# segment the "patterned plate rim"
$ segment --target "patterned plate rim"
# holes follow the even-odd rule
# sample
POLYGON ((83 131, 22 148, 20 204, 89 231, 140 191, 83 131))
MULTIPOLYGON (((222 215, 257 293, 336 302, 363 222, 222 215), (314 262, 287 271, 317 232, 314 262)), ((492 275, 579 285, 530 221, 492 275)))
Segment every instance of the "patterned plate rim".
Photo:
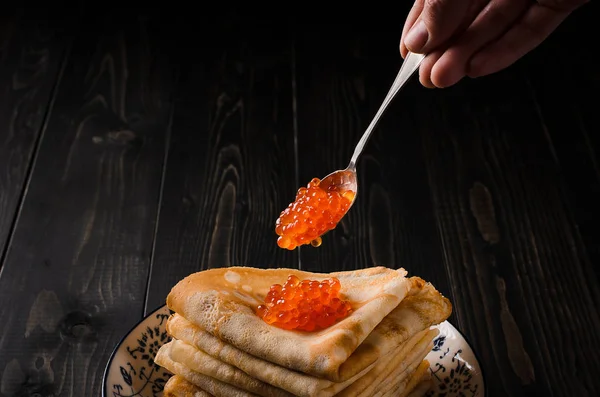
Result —
POLYGON ((481 375, 483 387, 483 397, 488 397, 487 379, 485 375, 484 370, 481 364, 481 360, 479 355, 473 347, 472 343, 470 341, 460 329, 453 323, 447 320, 445 320, 449 325, 453 327, 456 331, 469 347, 476 361, 479 368, 479 371, 481 375))
POLYGON ((136 328, 150 317, 156 313, 164 309, 167 306, 164 304, 158 307, 150 312, 146 315, 140 320, 133 325, 131 327, 128 332, 123 335, 113 349, 103 372, 102 387, 102 397, 111 397, 107 392, 108 373, 110 369, 114 359, 121 346, 124 342, 129 336, 136 328))
MULTIPOLYGON (((136 328, 154 314, 165 309, 166 305, 163 304, 150 312, 132 326, 128 332, 122 336, 113 349, 103 372, 102 389, 102 397, 110 397, 107 393, 108 372, 119 349, 124 342, 136 328)), ((458 333, 468 345, 472 352, 477 362, 482 379, 483 385, 483 397, 488 397, 487 386, 487 380, 482 366, 480 357, 473 347, 470 341, 458 327, 449 321, 446 320, 458 333)))

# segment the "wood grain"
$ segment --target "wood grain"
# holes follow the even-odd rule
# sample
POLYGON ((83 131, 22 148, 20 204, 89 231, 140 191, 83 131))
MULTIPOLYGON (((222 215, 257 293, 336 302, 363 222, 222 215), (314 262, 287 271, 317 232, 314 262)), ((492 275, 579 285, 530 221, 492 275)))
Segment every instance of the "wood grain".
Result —
POLYGON ((600 229, 596 226, 600 221, 600 138, 597 116, 597 110, 600 104, 597 93, 600 88, 600 71, 597 60, 589 49, 594 46, 594 37, 598 36, 594 24, 600 12, 600 5, 589 3, 571 16, 569 20, 556 31, 553 36, 538 49, 538 56, 529 58, 526 63, 529 73, 524 77, 536 103, 536 108, 543 122, 544 133, 562 181, 562 193, 577 224, 576 233, 580 235, 595 273, 596 279, 600 281, 600 229), (566 48, 570 49, 568 53, 576 56, 564 56, 566 48))
MULTIPOLYGON (((597 81, 597 63, 585 57, 567 68, 567 62, 549 66, 544 49, 506 71, 484 79, 466 80, 452 89, 426 90, 409 84, 389 110, 358 165, 360 190, 356 203, 338 229, 327 235, 321 247, 301 249, 301 266, 317 269, 364 267, 375 263, 404 265, 410 272, 432 280, 454 303, 453 321, 472 343, 483 364, 490 396, 597 396, 600 387, 594 374, 600 370, 592 348, 600 342, 596 329, 600 326, 598 280, 594 272, 597 232, 590 229, 598 221, 596 173, 597 138, 588 132, 595 124, 594 105, 577 106, 595 87, 576 84, 584 80, 597 81), (578 78, 555 84, 556 76, 564 76, 570 69, 579 71, 578 78), (546 71, 540 74, 534 66, 544 63, 546 71), (585 175, 588 182, 575 182, 579 175, 585 175), (588 233, 582 236, 581 221, 588 233)), ((334 29, 321 28, 312 38, 306 34, 298 39, 298 90, 300 177, 303 182, 346 166, 356 142, 384 96, 400 62, 391 55, 381 55, 395 51, 394 29, 367 30, 339 25, 334 29)), ((560 31, 548 43, 557 55, 564 39, 560 31)), ((581 48, 592 46, 591 37, 581 48)), ((573 18, 569 24, 582 23, 573 18)))
MULTIPOLYGON (((459 325, 473 341, 482 358, 491 396, 552 395, 595 396, 599 390, 595 375, 599 369, 593 350, 589 349, 600 341, 596 330, 600 325, 598 287, 584 242, 580 236, 571 205, 563 193, 567 190, 554 148, 548 140, 547 121, 542 118, 526 77, 534 75, 536 70, 523 63, 499 74, 475 81, 464 81, 460 86, 437 92, 435 105, 417 112, 423 121, 421 129, 438 225, 445 250, 445 264, 450 277, 459 325)), ((547 101, 558 102, 578 88, 555 85, 553 92, 543 91, 547 101)), ((581 132, 571 135, 577 128, 572 126, 564 130, 552 130, 565 142, 580 142, 581 132)), ((543 85, 553 85, 558 69, 549 74, 543 85)), ((561 159, 568 162, 575 158, 572 154, 561 159)), ((564 106, 561 113, 568 114, 570 109, 564 106)))
POLYGON ((578 395, 596 395, 592 373, 598 370, 591 351, 585 347, 599 342, 595 330, 600 324, 597 309, 597 281, 591 277, 588 259, 568 208, 561 194, 560 178, 554 163, 532 100, 522 91, 523 81, 510 72, 471 84, 467 83, 438 95, 439 105, 420 115, 429 117, 422 128, 428 169, 439 227, 445 249, 446 264, 453 288, 454 303, 459 319, 459 326, 474 340, 487 372, 500 375, 487 379, 493 395, 578 395), (486 101, 477 92, 496 92, 495 99, 486 101), (458 105, 455 100, 456 96, 464 99, 458 105))
POLYGON ((287 252, 275 246, 274 221, 302 184, 347 165, 355 145, 383 99, 401 63, 397 49, 403 12, 377 14, 377 27, 369 27, 362 11, 341 18, 298 19, 294 26, 243 8, 180 19, 164 16, 161 21, 138 9, 132 13, 89 10, 78 31, 66 22, 74 17, 44 18, 46 14, 3 14, 0 37, 0 251, 5 246, 0 272, 0 396, 99 396, 103 370, 114 345, 143 314, 162 304, 171 286, 193 271, 229 265, 282 266, 325 272, 379 265, 399 267, 433 282, 455 305, 451 320, 465 334, 481 359, 490 396, 593 396, 600 395, 599 364, 594 349, 600 342, 600 244, 600 160, 597 115, 600 74, 594 51, 598 5, 589 5, 574 15, 540 48, 504 72, 442 90, 425 90, 412 80, 389 109, 358 164, 360 189, 358 200, 337 229, 326 235, 322 247, 287 252))
POLYGON ((163 40, 167 28, 142 14, 136 18, 92 12, 86 16, 81 32, 71 31, 75 40, 46 125, 21 213, 0 279, 0 392, 3 396, 42 395, 96 396, 100 394, 102 374, 110 353, 121 337, 141 318, 162 170, 170 111, 169 94, 174 78, 168 62, 169 54, 163 40))
MULTIPOLYGON (((321 271, 344 270, 376 266, 405 267, 411 275, 417 275, 431 281, 445 294, 450 294, 449 286, 443 266, 442 250, 436 231, 423 157, 420 148, 417 120, 414 116, 415 97, 426 103, 432 98, 421 94, 423 90, 416 81, 411 81, 387 112, 360 158, 358 165, 359 194, 354 204, 337 228, 324 236, 322 245, 317 248, 307 246, 301 248, 301 262, 303 269, 321 271)), ((338 25, 333 28, 323 27, 311 34, 306 30, 297 36, 298 125, 300 172, 301 183, 305 184, 313 177, 321 178, 334 170, 345 168, 349 162, 355 146, 383 100, 401 64, 401 59, 397 50, 397 37, 390 33, 353 29, 338 25)))
POLYGON ((201 54, 195 53, 183 61, 179 88, 176 97, 171 138, 146 307, 147 312, 164 303, 166 296, 174 284, 191 273, 209 268, 236 265, 260 267, 297 267, 297 254, 279 249, 276 244, 275 221, 296 188, 293 140, 291 58, 291 43, 281 26, 266 28, 255 20, 234 19, 224 26, 210 25, 211 35, 192 33, 190 37, 207 37, 196 44, 204 49, 201 54), (277 40, 272 39, 272 28, 279 32, 277 40), (218 31, 218 44, 214 43, 213 33, 218 31))
POLYGON ((0 184, 0 264, 5 252, 12 227, 16 218, 22 193, 25 187, 30 165, 59 72, 61 64, 67 53, 70 38, 62 34, 66 26, 73 25, 74 19, 66 17, 46 19, 43 10, 35 9, 25 11, 21 9, 3 13, 0 20, 0 184))

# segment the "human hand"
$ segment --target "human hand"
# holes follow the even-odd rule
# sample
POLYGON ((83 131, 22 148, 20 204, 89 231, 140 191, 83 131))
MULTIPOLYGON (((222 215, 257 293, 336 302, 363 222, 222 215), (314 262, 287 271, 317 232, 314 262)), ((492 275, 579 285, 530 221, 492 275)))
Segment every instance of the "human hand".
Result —
POLYGON ((451 86, 466 76, 478 77, 494 73, 507 67, 536 47, 573 11, 589 0, 416 0, 405 22, 400 44, 400 52, 404 59, 408 51, 427 54, 420 67, 420 81, 424 86, 441 88, 451 86))

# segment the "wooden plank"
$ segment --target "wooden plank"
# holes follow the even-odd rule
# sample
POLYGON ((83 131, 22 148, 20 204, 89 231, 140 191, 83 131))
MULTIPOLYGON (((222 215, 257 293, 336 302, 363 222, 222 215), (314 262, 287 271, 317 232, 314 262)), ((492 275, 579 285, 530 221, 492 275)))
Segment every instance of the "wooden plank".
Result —
MULTIPOLYGON (((437 233, 418 130, 418 121, 413 115, 415 106, 426 106, 431 97, 422 94, 424 89, 413 79, 404 89, 382 120, 358 162, 359 193, 354 205, 336 228, 324 236, 322 245, 317 248, 307 246, 301 248, 301 262, 303 269, 320 271, 345 270, 375 266, 404 267, 413 275, 417 275, 432 282, 445 294, 451 293, 443 265, 442 251, 437 233)), ((398 37, 392 32, 375 32, 348 25, 325 26, 297 29, 298 122, 300 181, 304 185, 313 177, 322 177, 335 170, 344 168, 348 165, 356 144, 379 107, 396 75, 401 62, 398 50, 398 37)))
POLYGON ((588 362, 594 360, 586 346, 599 342, 595 327, 600 325, 595 294, 597 282, 587 276, 590 272, 588 260, 561 192, 559 172, 555 166, 532 100, 527 95, 522 79, 510 72, 441 92, 438 105, 419 112, 420 117, 427 117, 422 132, 439 228, 445 249, 446 267, 450 275, 455 307, 461 328, 471 337, 482 358, 486 371, 499 375, 488 379, 492 395, 559 394, 593 395, 598 385, 591 377, 598 368, 588 362), (494 92, 493 98, 484 92, 494 92))
MULTIPOLYGON (((597 110, 600 103, 597 96, 600 89, 600 70, 598 61, 587 48, 594 45, 594 39, 597 35, 595 22, 600 12, 598 4, 589 3, 571 16, 567 23, 563 24, 548 41, 537 50, 538 55, 529 59, 527 65, 528 69, 537 71, 527 75, 527 83, 534 97, 548 143, 564 184, 563 194, 567 200, 577 226, 576 232, 580 234, 592 264, 600 263, 600 229, 596 226, 600 221, 600 137, 598 133, 598 115, 597 110), (568 47, 570 53, 578 56, 558 56, 568 47)), ((600 281, 600 266, 594 266, 595 276, 600 281)))
MULTIPOLYGON (((537 52, 529 55, 530 65, 543 62, 550 71, 545 76, 525 62, 496 75, 474 81, 466 81, 454 88, 436 91, 436 103, 426 108, 417 108, 416 116, 422 119, 421 128, 432 194, 446 258, 445 264, 450 277, 459 325, 472 340, 483 362, 491 396, 554 395, 596 396, 600 389, 596 374, 600 368, 593 352, 588 348, 600 342, 596 329, 600 326, 598 284, 569 202, 564 196, 577 182, 572 179, 566 182, 547 132, 551 130, 555 140, 572 144, 581 138, 582 131, 575 126, 564 130, 558 118, 540 119, 539 107, 527 83, 528 75, 544 80, 543 86, 553 86, 552 92, 544 89, 545 101, 562 103, 579 89, 555 83, 560 68, 555 68, 537 52)), ((582 175, 590 172, 589 166, 578 162, 582 175)), ((563 151, 560 156, 565 163, 572 160, 572 153, 565 159, 563 151)), ((568 106, 555 111, 569 112, 568 106)))
POLYGON ((146 306, 147 312, 164 303, 166 296, 173 285, 188 274, 208 268, 238 265, 261 267, 297 267, 297 253, 280 250, 276 244, 275 221, 296 188, 293 140, 291 63, 291 43, 281 25, 271 23, 264 25, 256 18, 242 18, 233 14, 223 25, 213 23, 200 29, 211 31, 207 35, 197 33, 198 23, 194 28, 195 35, 182 34, 193 38, 203 51, 182 61, 181 83, 177 92, 169 154, 146 306), (273 38, 274 30, 278 36, 273 38))
POLYGON ((49 103, 50 97, 59 73, 60 65, 66 54, 71 39, 61 33, 75 20, 67 17, 43 19, 45 10, 34 8, 26 11, 20 9, 0 15, 0 171, 0 237, 0 258, 3 258, 13 224, 15 220, 31 162, 49 103))
MULTIPOLYGON (((572 107, 564 118, 556 115, 573 96, 582 98, 594 88, 575 87, 572 83, 554 85, 557 75, 566 71, 563 66, 538 75, 534 89, 544 86, 542 103, 535 101, 528 80, 538 71, 525 61, 502 73, 483 79, 465 81, 450 90, 425 90, 409 84, 391 107, 358 166, 360 189, 358 200, 338 229, 327 235, 321 247, 301 249, 301 264, 311 269, 352 268, 376 264, 398 264, 440 286, 455 305, 452 320, 470 339, 484 366, 490 396, 552 395, 597 395, 600 385, 594 375, 599 369, 591 347, 599 344, 598 285, 586 245, 596 247, 595 230, 582 236, 578 222, 583 217, 576 207, 581 203, 598 220, 594 171, 595 139, 583 129, 594 124, 593 106, 572 107), (548 131, 554 141, 577 146, 588 137, 590 155, 583 161, 564 148, 549 146, 548 131), (594 182, 576 182, 575 175, 588 175, 594 182), (549 111, 554 115, 546 121, 539 118, 549 111), (581 199, 578 194, 590 194, 589 199, 581 199), (579 116, 584 125, 572 123, 579 116)), ((350 25, 316 31, 301 37, 298 55, 298 107, 300 178, 303 182, 346 166, 359 137, 387 91, 399 63, 390 53, 397 40, 390 21, 383 19, 378 30, 367 31, 350 25)), ((582 79, 597 79, 597 64, 583 65, 585 58, 570 68, 589 71, 582 79)), ((593 46, 590 41, 582 43, 582 48, 593 46)))
POLYGON ((70 31, 75 41, 46 126, 28 190, 0 279, 0 350, 1 392, 5 395, 62 395, 99 396, 104 366, 117 342, 141 316, 160 186, 170 111, 169 97, 173 79, 165 37, 169 27, 148 16, 128 17, 122 14, 91 12, 83 18, 82 31, 70 31))

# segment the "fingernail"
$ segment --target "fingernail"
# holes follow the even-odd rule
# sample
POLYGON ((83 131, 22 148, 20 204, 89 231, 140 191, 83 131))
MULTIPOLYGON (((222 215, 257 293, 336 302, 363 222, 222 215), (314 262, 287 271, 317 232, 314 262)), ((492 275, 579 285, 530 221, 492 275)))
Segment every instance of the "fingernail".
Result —
POLYGON ((418 52, 423 49, 429 38, 429 34, 426 27, 424 22, 421 19, 417 24, 410 29, 405 38, 404 42, 406 47, 412 52, 418 52))

